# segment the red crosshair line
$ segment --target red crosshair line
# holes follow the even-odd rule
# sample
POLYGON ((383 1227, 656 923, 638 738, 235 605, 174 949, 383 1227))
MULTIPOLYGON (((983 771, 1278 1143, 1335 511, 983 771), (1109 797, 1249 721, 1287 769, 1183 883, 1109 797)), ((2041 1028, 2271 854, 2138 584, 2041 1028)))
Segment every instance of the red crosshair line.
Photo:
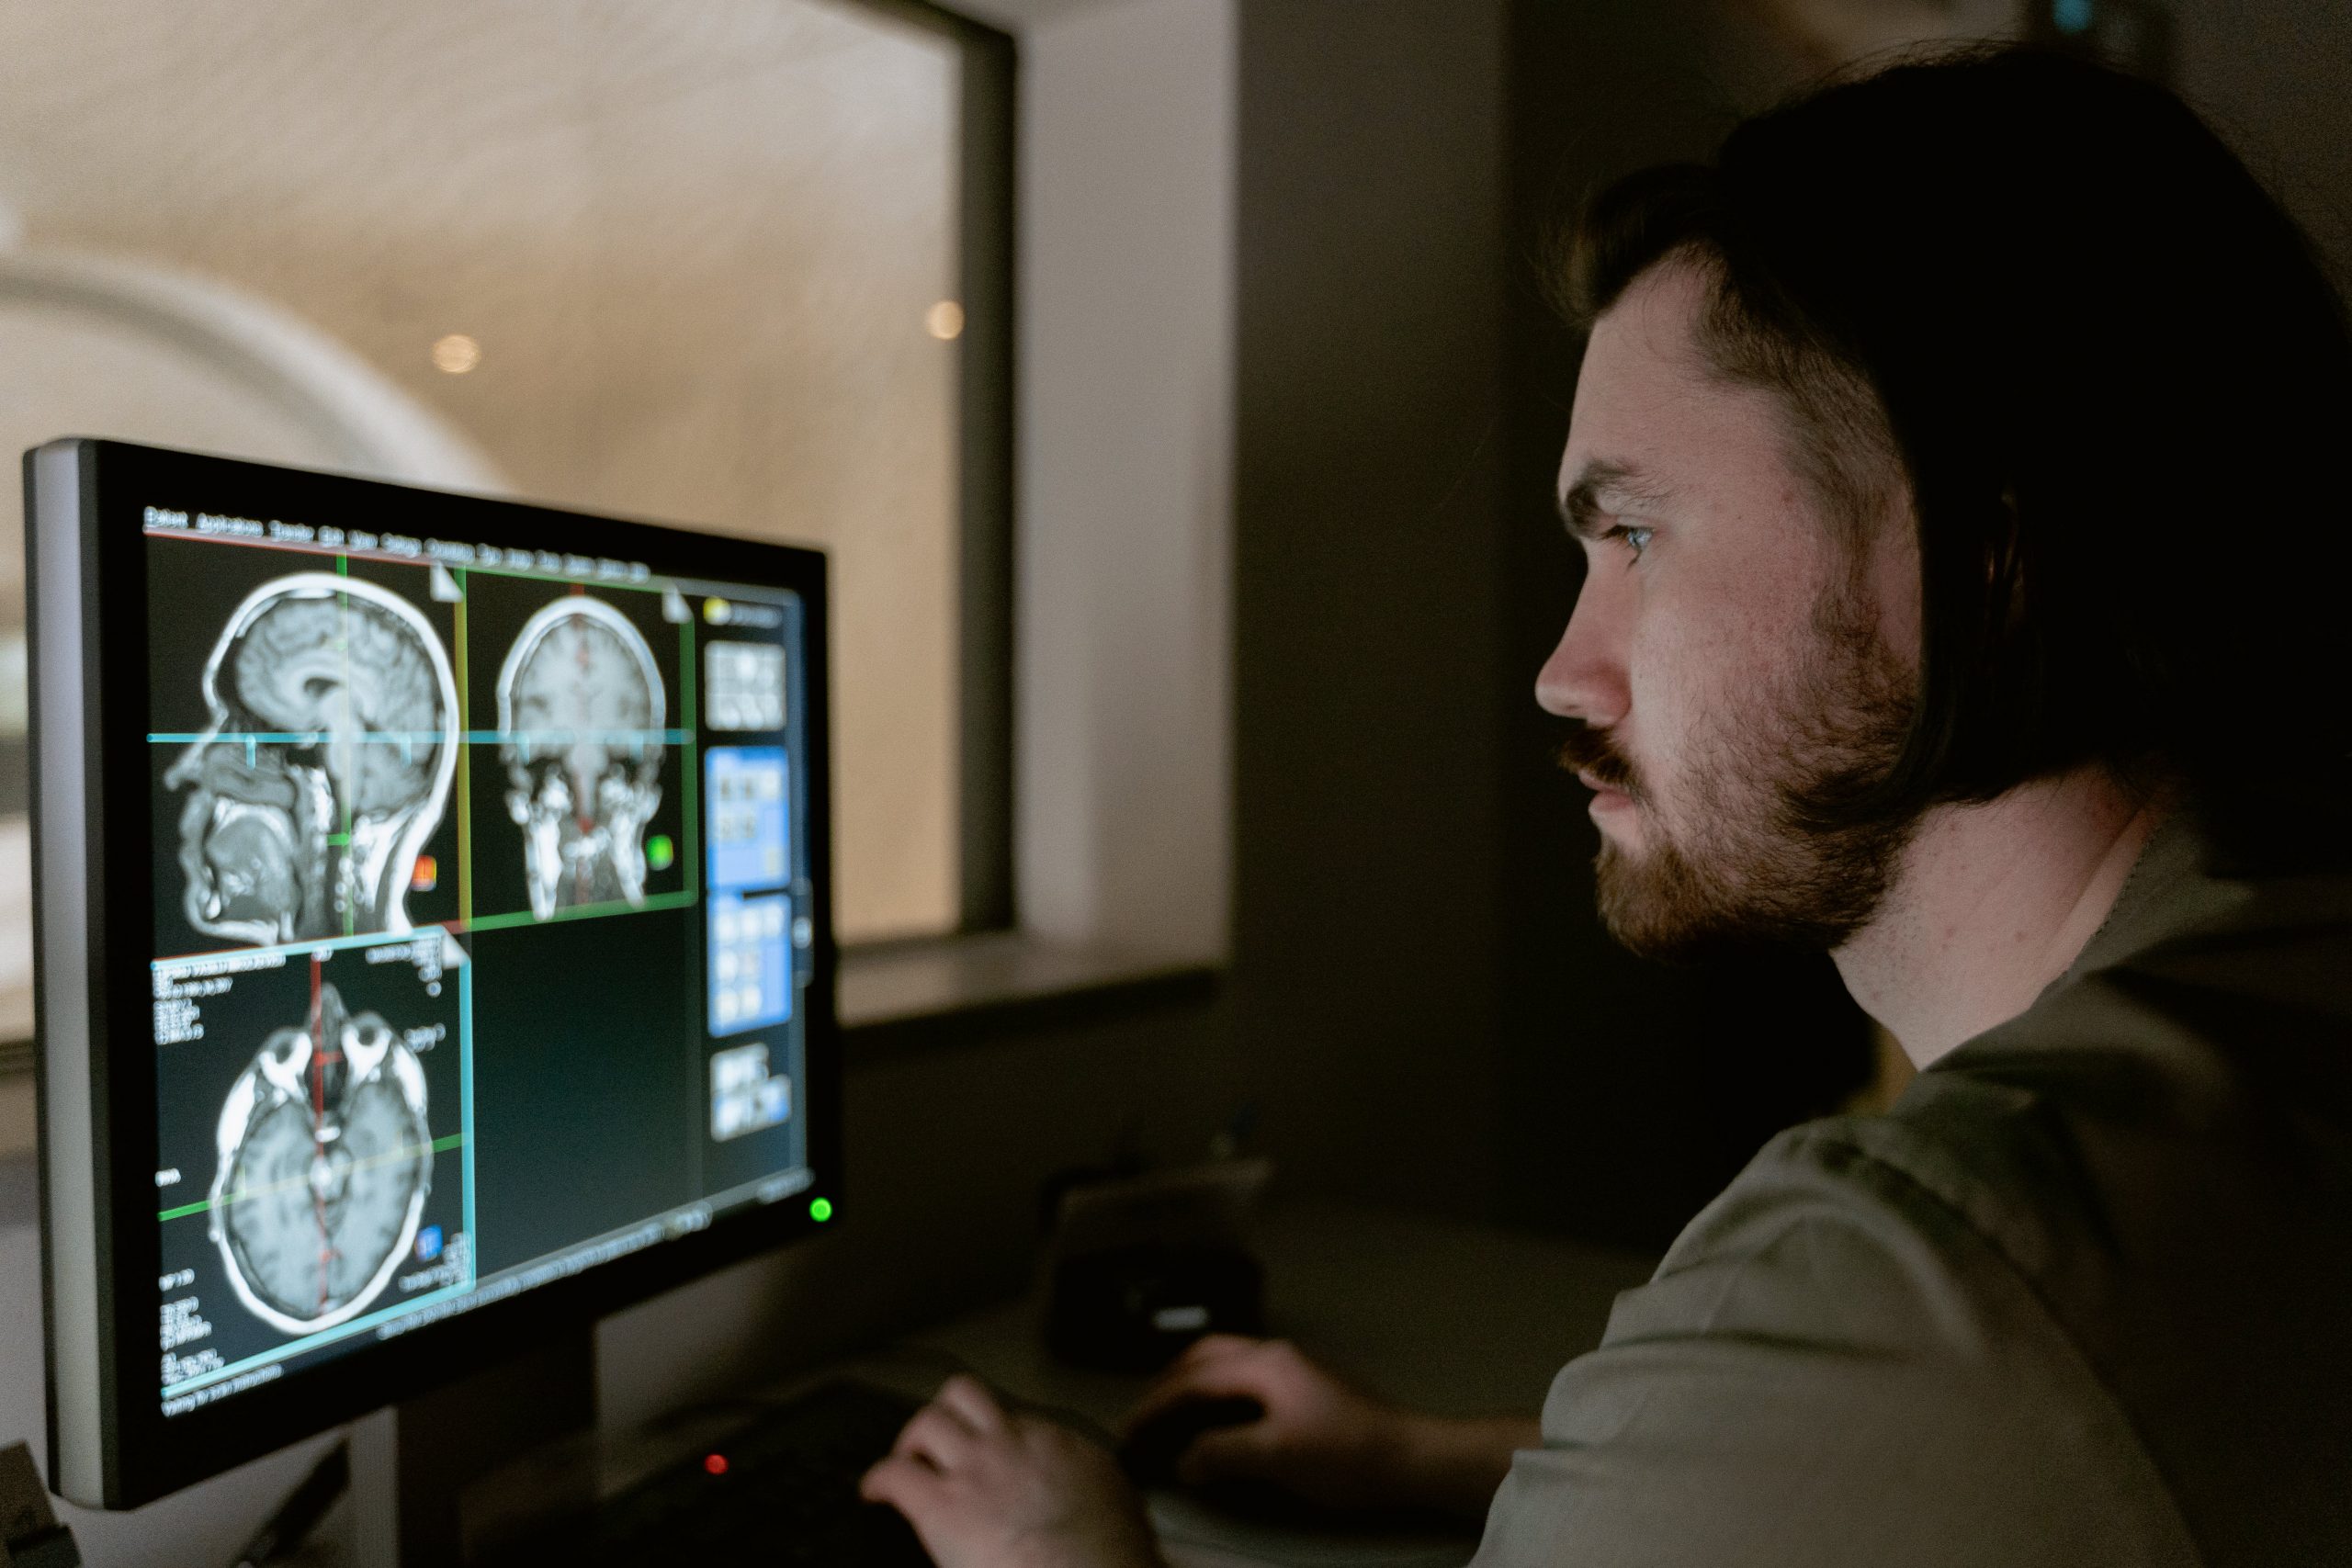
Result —
POLYGON ((329 1230, 323 1183, 317 1179, 326 1161, 324 1133, 324 1076, 330 1055, 322 1014, 322 955, 316 952, 311 954, 310 1014, 307 1032, 310 1037, 314 1145, 311 1188, 315 1220, 319 1234, 319 1291, 317 1309, 322 1315, 328 1306, 332 1264, 335 1255, 329 1230))
MULTIPOLYGON (((583 626, 575 639, 575 658, 580 682, 580 695, 575 705, 575 717, 583 724, 591 717, 590 687, 591 648, 583 626)), ((575 868, 575 900, 581 904, 590 901, 592 895, 591 866, 583 857, 575 868)), ((592 800, 582 798, 575 801, 575 815, 579 830, 584 839, 593 834, 594 827, 592 800)), ((573 584, 575 592, 582 592, 581 585, 573 584)))

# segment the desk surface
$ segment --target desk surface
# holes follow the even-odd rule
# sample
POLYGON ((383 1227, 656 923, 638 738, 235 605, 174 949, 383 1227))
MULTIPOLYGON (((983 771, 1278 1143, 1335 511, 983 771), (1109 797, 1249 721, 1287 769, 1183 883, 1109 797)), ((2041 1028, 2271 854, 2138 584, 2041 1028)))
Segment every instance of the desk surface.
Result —
MULTIPOLYGON (((1360 1385, 1404 1404, 1446 1415, 1535 1414, 1559 1367, 1599 1342, 1613 1296, 1647 1280, 1653 1260, 1544 1238, 1389 1213, 1321 1205, 1290 1205, 1269 1216, 1261 1236, 1267 1274, 1269 1326, 1360 1385)), ((1216 1568, 1243 1563, 1456 1564, 1468 1561, 1476 1535, 1404 1537, 1304 1530, 1219 1516, 1180 1494, 1153 1496, 1153 1517, 1178 1568, 1216 1568)), ((1071 1369, 1054 1360, 1042 1346, 1036 1303, 1020 1303, 972 1316, 913 1338, 915 1350, 955 1359, 1008 1392, 1114 1428, 1148 1380, 1071 1369)), ((881 1358, 873 1374, 906 1385, 922 1375, 881 1358)))
MULTIPOLYGON (((1450 1415, 1535 1414, 1559 1366, 1599 1342, 1614 1295, 1648 1279, 1649 1258, 1386 1211, 1293 1203, 1269 1214, 1258 1235, 1267 1279, 1269 1326, 1363 1388, 1412 1407, 1450 1415)), ((974 1314, 865 1357, 812 1371, 773 1393, 845 1373, 926 1397, 952 1366, 966 1367, 1012 1396, 1069 1412, 1105 1430, 1114 1430, 1148 1380, 1142 1377, 1086 1371, 1056 1362, 1042 1345, 1039 1304, 1032 1299, 974 1314)), ((1363 1568, 1437 1568, 1466 1562, 1476 1548, 1476 1530, 1419 1535, 1286 1526, 1223 1514, 1182 1493, 1157 1493, 1148 1501, 1173 1568, 1261 1568, 1265 1565, 1356 1564, 1363 1568)), ((589 1435, 526 1457, 487 1484, 518 1517, 575 1489, 583 1465, 593 1473, 588 1490, 610 1493, 673 1461, 742 1418, 740 1405, 690 1409, 641 1432, 589 1435)), ((328 1551, 309 1561, 336 1561, 328 1551)))

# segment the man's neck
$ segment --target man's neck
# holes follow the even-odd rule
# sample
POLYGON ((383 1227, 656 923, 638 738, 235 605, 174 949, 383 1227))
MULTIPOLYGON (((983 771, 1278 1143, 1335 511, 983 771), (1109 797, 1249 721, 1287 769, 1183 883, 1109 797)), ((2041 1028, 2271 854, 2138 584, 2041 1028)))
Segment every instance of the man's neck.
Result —
POLYGON ((1916 1067, 1923 1067, 1967 1040, 2024 1012, 2046 986, 2064 973, 2104 921, 2165 807, 2126 795, 2102 771, 2085 769, 2017 788, 1986 804, 1936 807, 1922 821, 1878 919, 1832 955, 1857 1003, 1894 1034, 1916 1067))

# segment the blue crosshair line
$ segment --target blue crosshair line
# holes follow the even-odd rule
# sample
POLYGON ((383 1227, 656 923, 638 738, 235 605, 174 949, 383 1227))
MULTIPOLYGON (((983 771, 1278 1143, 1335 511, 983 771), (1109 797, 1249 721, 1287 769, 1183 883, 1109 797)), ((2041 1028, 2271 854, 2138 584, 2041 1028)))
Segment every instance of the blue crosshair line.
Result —
MULTIPOLYGON (((190 744, 207 740, 242 744, 320 745, 339 739, 365 743, 410 746, 439 743, 445 737, 440 730, 397 730, 364 731, 356 736, 338 738, 327 731, 255 731, 224 730, 218 732, 150 732, 148 741, 158 744, 190 744)), ((632 728, 597 729, 548 728, 509 731, 478 730, 459 732, 460 741, 475 744, 501 744, 514 740, 526 740, 535 744, 563 744, 584 739, 602 742, 684 744, 686 730, 632 728)))

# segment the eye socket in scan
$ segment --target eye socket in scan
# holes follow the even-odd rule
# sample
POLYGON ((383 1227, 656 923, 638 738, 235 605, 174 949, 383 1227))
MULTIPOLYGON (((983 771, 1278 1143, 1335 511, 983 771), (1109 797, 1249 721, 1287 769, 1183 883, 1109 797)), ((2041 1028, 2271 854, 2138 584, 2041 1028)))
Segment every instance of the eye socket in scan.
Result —
POLYGON ((430 1186, 433 1163, 425 1077, 418 1056, 377 1012, 349 1014, 335 986, 324 984, 304 1024, 273 1031, 231 1089, 217 1127, 218 1168, 211 1192, 211 1232, 237 1297, 255 1315, 288 1335, 314 1332, 354 1317, 382 1293, 415 1240, 430 1186))
POLYGON ((508 814, 522 830, 522 854, 531 912, 543 920, 566 908, 609 902, 643 905, 648 870, 643 840, 646 826, 661 803, 666 693, 650 647, 637 626, 609 603, 575 593, 548 603, 527 621, 503 662, 497 688, 501 758, 507 774, 508 814))
POLYGON ((402 597, 367 581, 312 571, 276 579, 250 593, 225 624, 201 674, 209 726, 165 773, 165 787, 188 792, 181 810, 179 859, 186 879, 184 908, 190 924, 209 936, 266 945, 325 937, 412 930, 404 901, 420 852, 443 818, 457 761, 458 700, 448 658, 424 615, 402 597))

